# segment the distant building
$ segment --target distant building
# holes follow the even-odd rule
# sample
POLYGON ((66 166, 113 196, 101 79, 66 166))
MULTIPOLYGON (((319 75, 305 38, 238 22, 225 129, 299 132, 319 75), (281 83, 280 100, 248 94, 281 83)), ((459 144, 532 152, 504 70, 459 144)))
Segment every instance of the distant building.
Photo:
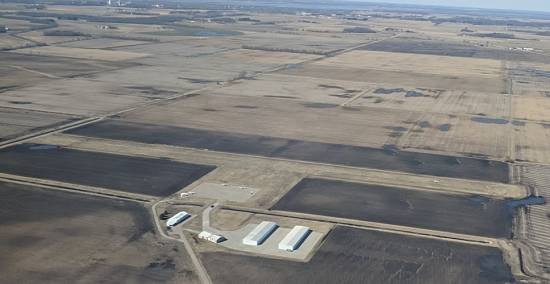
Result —
POLYGON ((104 30, 117 29, 117 27, 108 25, 97 25, 96 27, 99 29, 104 30))
POLYGON ((534 51, 534 48, 528 47, 512 47, 508 49, 511 50, 515 50, 529 52, 534 51))
POLYGON ((190 214, 184 211, 180 211, 182 212, 179 212, 167 220, 166 224, 168 227, 172 227, 182 222, 191 216, 190 214))
POLYGON ((273 222, 263 221, 258 225, 244 238, 242 242, 246 245, 257 246, 262 244, 277 228, 277 224, 273 222))
POLYGON ((278 247, 280 250, 284 250, 292 252, 299 248, 299 246, 303 243, 310 233, 311 231, 308 227, 302 226, 295 226, 283 239, 279 244, 278 247))

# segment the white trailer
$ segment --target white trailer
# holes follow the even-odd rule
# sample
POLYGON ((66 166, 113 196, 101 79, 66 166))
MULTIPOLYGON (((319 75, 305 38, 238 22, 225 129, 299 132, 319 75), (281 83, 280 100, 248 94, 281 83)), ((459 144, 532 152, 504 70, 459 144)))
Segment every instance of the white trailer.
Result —
POLYGON ((276 230, 278 226, 276 223, 267 221, 263 221, 252 230, 242 241, 243 244, 247 245, 256 246, 260 245, 276 230))
POLYGON ((181 211, 176 214, 168 219, 166 223, 166 224, 168 227, 172 227, 182 222, 191 216, 190 214, 184 211, 181 211))
POLYGON ((305 240, 307 238, 311 231, 308 227, 302 226, 295 226, 282 240, 277 247, 281 250, 285 250, 291 252, 296 250, 305 240))

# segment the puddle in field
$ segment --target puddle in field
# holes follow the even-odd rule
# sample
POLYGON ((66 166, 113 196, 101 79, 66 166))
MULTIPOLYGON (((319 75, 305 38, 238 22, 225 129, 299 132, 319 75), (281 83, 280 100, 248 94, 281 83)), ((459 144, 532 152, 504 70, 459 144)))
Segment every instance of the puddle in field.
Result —
POLYGON ((28 104, 32 104, 32 102, 26 101, 9 101, 10 104, 24 105, 28 104))
POLYGON ((526 124, 526 122, 515 120, 513 120, 512 123, 514 126, 525 126, 526 124))
POLYGON ((301 104, 305 107, 312 108, 318 108, 322 109, 327 108, 334 108, 340 106, 336 104, 322 103, 318 103, 312 102, 314 103, 307 102, 309 103, 303 103, 301 104))
POLYGON ((404 127, 399 126, 395 127, 391 126, 386 126, 388 127, 383 127, 385 128, 393 131, 400 132, 406 132, 408 129, 404 127))
POLYGON ((243 105, 236 105, 233 107, 237 108, 248 109, 255 109, 259 108, 257 106, 243 105))
POLYGON ((405 92, 406 90, 402 88, 394 88, 390 89, 382 88, 378 88, 372 93, 377 94, 387 94, 398 93, 405 92))
POLYGON ((528 206, 535 205, 541 205, 546 204, 545 198, 541 196, 540 196, 531 195, 527 197, 522 199, 517 199, 508 201, 507 206, 511 209, 515 209, 515 208, 528 206))
POLYGON ((407 91, 407 94, 406 92, 405 97, 422 97, 427 96, 423 94, 423 93, 415 91, 407 91))
POLYGON ((482 117, 472 117, 471 120, 475 122, 486 124, 501 124, 499 125, 508 124, 509 122, 509 121, 505 119, 494 118, 482 117))
POLYGON ((441 124, 443 125, 439 125, 438 128, 440 131, 447 132, 450 130, 451 126, 450 124, 441 124))
POLYGON ((419 126, 422 128, 430 128, 431 126, 431 124, 427 121, 423 121, 419 123, 419 126))

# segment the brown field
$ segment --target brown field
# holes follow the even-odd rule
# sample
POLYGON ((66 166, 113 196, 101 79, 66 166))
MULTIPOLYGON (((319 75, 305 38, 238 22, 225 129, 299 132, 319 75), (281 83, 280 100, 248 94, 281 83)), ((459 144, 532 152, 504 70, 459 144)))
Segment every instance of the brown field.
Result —
POLYGON ((64 43, 60 45, 64 47, 83 48, 102 49, 111 48, 109 49, 120 47, 131 46, 143 44, 148 43, 144 41, 130 40, 115 39, 105 38, 92 38, 94 39, 81 40, 64 43))
POLYGON ((497 77, 488 78, 470 77, 462 77, 441 75, 424 73, 409 73, 401 71, 376 70, 357 67, 331 66, 325 65, 311 64, 281 71, 283 74, 316 78, 320 80, 332 79, 365 82, 386 84, 390 85, 399 82, 401 86, 416 88, 414 87, 425 88, 455 90, 486 92, 499 93, 504 92, 504 79, 497 77))
MULTIPOLYGON (((0 108, 0 141, 6 140, 12 138, 45 128, 50 127, 74 120, 78 118, 73 116, 62 114, 39 112, 25 110, 21 110, 9 108, 0 108)), ((19 105, 29 103, 24 101, 11 101, 12 105, 19 105)))
POLYGON ((129 113, 123 116, 125 120, 157 124, 233 132, 312 141, 363 146, 372 146, 379 147, 388 143, 388 140, 404 131, 422 116, 418 113, 411 113, 381 109, 366 109, 358 110, 341 108, 337 105, 323 103, 305 102, 275 98, 220 95, 201 95, 154 107, 139 112, 129 113))
POLYGON ((541 163, 550 163, 550 147, 547 142, 550 137, 550 124, 540 123, 527 123, 522 126, 515 126, 514 137, 515 143, 516 159, 526 161, 541 163))
POLYGON ((433 114, 426 114, 421 118, 421 122, 416 125, 399 140, 399 146, 405 148, 413 148, 437 151, 451 153, 461 153, 483 155, 494 157, 501 159, 505 159, 508 153, 509 135, 510 135, 508 125, 502 125, 491 123, 481 123, 472 121, 470 117, 464 117, 433 114))
POLYGON ((458 57, 412 54, 365 51, 353 51, 348 53, 317 62, 313 64, 324 66, 343 67, 375 70, 438 75, 450 77, 480 77, 484 79, 497 79, 501 77, 501 62, 496 60, 486 59, 478 59, 458 57))
POLYGON ((23 54, 33 55, 48 56, 56 56, 73 58, 80 59, 96 60, 107 61, 122 61, 134 59, 148 56, 146 54, 118 51, 98 50, 90 49, 74 48, 55 46, 57 47, 46 46, 48 47, 39 47, 23 49, 15 51, 15 52, 23 54))
POLYGON ((263 97, 315 102, 335 104, 344 104, 365 91, 373 87, 369 84, 365 83, 336 80, 324 80, 321 82, 314 78, 308 78, 275 74, 261 76, 254 80, 240 80, 215 91, 216 94, 235 96, 247 96, 259 98, 263 97))
POLYGON ((366 93, 351 103, 350 106, 359 106, 396 109, 447 114, 458 114, 477 115, 481 114, 493 117, 500 117, 508 115, 510 96, 501 94, 473 92, 469 91, 457 91, 439 90, 420 88, 401 88, 400 85, 381 85, 371 89, 366 93), (374 92, 380 88, 389 89, 398 88, 403 89, 403 91, 386 94, 381 94, 374 92), (414 91, 421 94, 417 96, 407 96, 407 91, 414 91))
MULTIPOLYGON (((533 280, 524 273, 550 279, 549 263, 543 263, 520 245, 529 244, 530 228, 524 224, 530 210, 506 211, 504 204, 531 193, 542 194, 538 184, 522 184, 517 164, 550 164, 550 38, 532 26, 524 14, 488 17, 500 21, 526 21, 523 26, 467 24, 479 12, 455 10, 400 10, 393 6, 335 11, 320 9, 310 14, 297 9, 228 7, 209 10, 211 3, 183 1, 177 8, 161 7, 104 6, 0 4, 0 25, 10 27, 0 38, 0 106, 0 154, 26 158, 14 161, 22 171, 39 166, 38 160, 50 166, 47 172, 65 174, 76 179, 56 179, 54 175, 25 175, 7 168, 0 172, 0 189, 6 197, 6 210, 0 210, 0 253, 0 269, 7 282, 92 282, 209 283, 209 279, 224 283, 286 279, 292 275, 286 267, 321 267, 333 283, 363 283, 366 278, 381 283, 442 282, 438 276, 449 274, 478 283, 498 283, 533 280), (502 202, 514 239, 419 226, 434 214, 418 214, 408 222, 393 223, 364 216, 329 213, 346 211, 345 206, 333 205, 330 192, 323 196, 313 190, 303 203, 312 202, 319 211, 272 209, 305 179, 329 179, 335 182, 399 188, 425 196, 462 196, 464 203, 485 211, 489 198, 502 202), (213 170, 186 185, 176 186, 165 196, 143 196, 99 187, 92 168, 87 175, 73 174, 84 170, 63 168, 70 152, 82 153, 83 157, 122 155, 128 158, 213 166, 213 170), (276 221, 282 226, 307 225, 324 238, 299 259, 284 258, 285 253, 209 243, 196 237, 201 230, 223 230, 235 245, 246 227, 264 220, 276 221), (344 276, 330 269, 343 255, 331 252, 330 235, 335 223, 354 226, 355 234, 343 233, 343 237, 372 234, 347 255, 360 256, 360 266, 344 276), (192 219, 169 231, 158 215, 164 211, 189 210, 192 219), (232 259, 256 269, 251 263, 277 264, 250 271, 215 266, 230 263, 232 259), (457 274, 448 247, 465 252, 458 261, 463 270, 457 274), (377 247, 378 235, 381 241, 389 235, 397 241, 379 251, 364 248, 377 247), (90 36, 44 36, 50 30, 76 32, 90 36), (433 252, 423 249, 437 242, 440 262, 431 262, 433 252), (483 34, 506 33, 516 38, 479 37, 483 34), (18 183, 18 187, 4 184, 3 179, 18 183), (383 257, 363 257, 374 251, 383 257), (59 204, 46 211, 48 203, 59 204), (487 249, 482 255, 477 245, 487 249)), ((391 196, 361 200, 342 191, 337 193, 359 204, 380 204, 391 215, 394 209, 429 212, 419 204, 391 196)), ((304 269, 301 282, 322 282, 315 270, 304 269)), ((116 159, 104 159, 105 168, 121 168, 116 159)), ((148 163, 128 170, 148 173, 148 163)), ((167 180, 181 176, 166 170, 167 180)), ((83 165, 100 165, 98 158, 83 165)), ((341 244, 357 242, 351 237, 341 244)))
POLYGON ((550 121, 550 114, 547 109, 550 109, 550 97, 542 96, 534 96, 514 96, 513 99, 513 114, 514 118, 520 119, 540 121, 550 121))

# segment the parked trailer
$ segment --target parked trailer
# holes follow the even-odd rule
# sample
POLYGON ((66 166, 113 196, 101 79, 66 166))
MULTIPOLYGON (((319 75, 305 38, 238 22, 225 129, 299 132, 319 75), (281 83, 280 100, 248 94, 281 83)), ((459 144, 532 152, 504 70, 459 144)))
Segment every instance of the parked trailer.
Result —
POLYGON ((172 227, 182 222, 191 216, 190 214, 184 211, 181 211, 176 214, 168 219, 166 223, 166 224, 168 227, 172 227))
POLYGON ((267 221, 263 221, 252 230, 243 240, 243 244, 247 245, 256 246, 260 245, 276 230, 278 226, 276 223, 267 221))
POLYGON ((308 227, 302 226, 295 226, 282 240, 279 244, 278 247, 279 249, 288 251, 292 252, 299 248, 299 246, 303 243, 310 233, 311 231, 308 227))

